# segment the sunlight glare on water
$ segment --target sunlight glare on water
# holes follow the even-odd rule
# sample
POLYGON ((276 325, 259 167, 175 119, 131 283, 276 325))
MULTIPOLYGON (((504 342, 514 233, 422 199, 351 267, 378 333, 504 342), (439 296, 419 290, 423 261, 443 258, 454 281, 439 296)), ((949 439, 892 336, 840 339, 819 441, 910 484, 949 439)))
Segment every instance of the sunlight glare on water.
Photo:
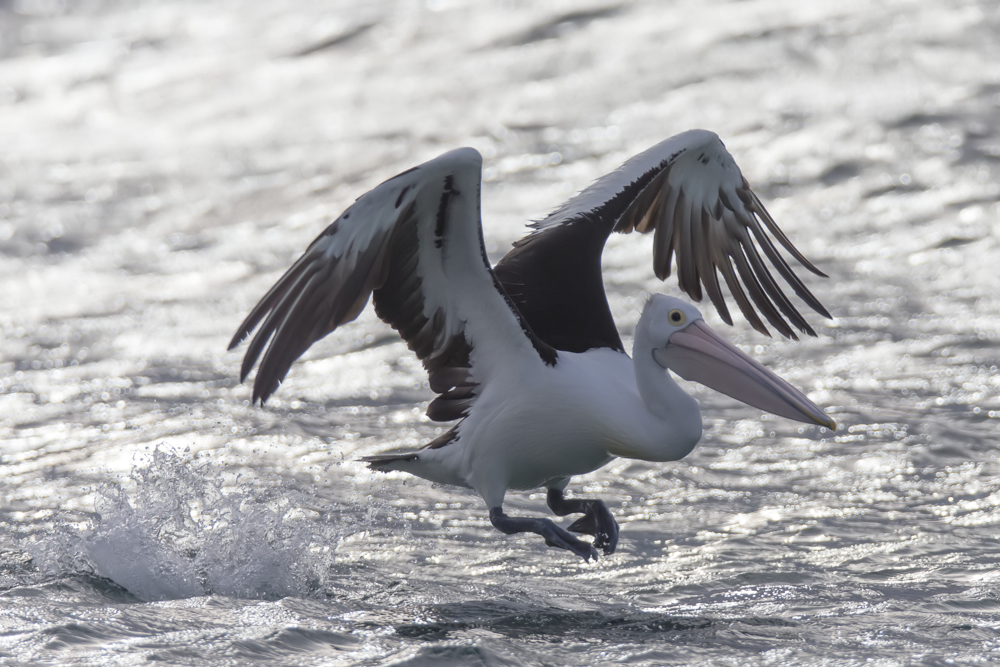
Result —
MULTIPOLYGON (((19 0, 0 7, 0 664, 107 664, 552 665, 994 664, 1000 651, 1000 582, 998 578, 1000 367, 1000 11, 989 1, 795 3, 781 0, 581 3, 470 2, 68 3, 19 0), (241 352, 224 350, 245 313, 320 231, 362 193, 394 174, 460 145, 484 155, 483 206, 487 249, 494 261, 537 219, 623 160, 675 133, 698 126, 718 132, 782 229, 830 279, 805 278, 835 318, 807 317, 820 336, 797 341, 764 338, 739 318, 731 329, 704 303, 705 321, 822 405, 839 423, 836 433, 763 414, 698 385, 684 384, 703 406, 704 437, 691 456, 669 465, 619 460, 570 484, 571 493, 604 498, 623 528, 618 553, 589 565, 530 536, 503 536, 492 528, 480 497, 395 473, 375 475, 358 460, 365 455, 420 446, 441 432, 423 414, 431 394, 419 362, 370 309, 307 351, 266 407, 250 407, 250 387, 238 382, 241 352)), ((676 282, 654 279, 649 238, 615 237, 603 255, 609 302, 628 347, 648 292, 677 293, 676 282)), ((544 494, 509 493, 505 506, 512 514, 546 516, 544 494)))

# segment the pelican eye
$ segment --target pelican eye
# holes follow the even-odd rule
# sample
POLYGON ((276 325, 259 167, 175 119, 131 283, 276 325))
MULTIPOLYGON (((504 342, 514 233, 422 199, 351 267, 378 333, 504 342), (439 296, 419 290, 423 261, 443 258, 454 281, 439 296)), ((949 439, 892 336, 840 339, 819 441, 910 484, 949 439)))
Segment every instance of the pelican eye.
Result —
POLYGON ((680 310, 676 309, 668 312, 668 318, 671 324, 677 326, 684 324, 686 320, 686 315, 680 310))

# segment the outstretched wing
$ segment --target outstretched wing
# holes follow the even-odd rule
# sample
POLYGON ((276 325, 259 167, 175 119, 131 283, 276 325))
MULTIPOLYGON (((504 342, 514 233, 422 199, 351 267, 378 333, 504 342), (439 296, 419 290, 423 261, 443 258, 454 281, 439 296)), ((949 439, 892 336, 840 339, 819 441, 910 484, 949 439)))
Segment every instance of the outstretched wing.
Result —
POLYGON ((275 391, 294 361, 314 343, 342 324, 358 317, 372 293, 377 314, 397 330, 427 368, 432 389, 441 395, 427 408, 430 418, 445 422, 465 415, 474 401, 478 385, 488 380, 497 365, 517 358, 554 365, 557 353, 534 336, 494 276, 485 253, 480 222, 480 190, 481 156, 472 148, 453 151, 394 177, 361 197, 336 220, 315 241, 253 309, 235 333, 228 349, 235 347, 260 324, 260 328, 247 349, 241 369, 241 382, 264 351, 254 386, 253 400, 263 402, 275 391))
MULTIPOLYGON (((557 289, 550 283, 544 293, 514 287, 532 282, 530 275, 537 265, 550 265, 557 252, 569 253, 580 247, 588 257, 587 271, 600 273, 599 255, 610 232, 654 232, 654 272, 662 280, 670 275, 675 254, 679 287, 697 301, 701 301, 704 289, 725 322, 732 323, 719 281, 720 274, 740 309, 755 329, 769 335, 757 311, 783 335, 796 338, 789 324, 810 335, 816 334, 784 293, 767 266, 768 262, 806 304, 828 318, 829 313, 796 275, 778 251, 770 235, 807 269, 821 276, 825 276, 800 253, 773 221, 717 135, 703 130, 691 130, 668 139, 627 161, 618 169, 595 182, 536 225, 536 231, 522 240, 497 266, 497 272, 522 312, 543 340, 549 341, 549 330, 543 314, 557 289)), ((606 321, 593 321, 590 328, 610 340, 606 321)), ((604 302, 603 285, 600 294, 577 298, 582 303, 604 302)), ((594 291, 592 275, 584 279, 590 290, 594 291)))

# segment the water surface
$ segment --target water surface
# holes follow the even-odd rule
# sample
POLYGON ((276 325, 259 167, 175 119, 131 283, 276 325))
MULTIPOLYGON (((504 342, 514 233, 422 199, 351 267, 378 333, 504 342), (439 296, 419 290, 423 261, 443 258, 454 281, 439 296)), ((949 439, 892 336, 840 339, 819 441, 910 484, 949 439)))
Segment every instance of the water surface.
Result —
MULTIPOLYGON (((24 0, 0 7, 0 664, 113 664, 534 665, 992 664, 1000 650, 1000 583, 998 577, 1000 366, 1000 13, 991 2, 626 2, 605 4, 496 2, 60 3, 24 0), (592 565, 546 546, 535 536, 504 537, 492 529, 479 497, 397 474, 375 476, 357 461, 363 455, 423 444, 439 431, 422 414, 431 395, 418 361, 370 311, 310 349, 266 407, 251 407, 227 341, 248 309, 322 228, 364 191, 403 169, 457 146, 472 145, 485 155, 484 216, 489 253, 497 260, 533 220, 631 155, 693 126, 718 131, 781 226, 830 278, 806 280, 836 318, 810 317, 820 337, 796 342, 764 338, 740 320, 730 329, 706 306, 707 321, 809 394, 841 424, 835 433, 763 414, 692 384, 706 421, 703 442, 687 459, 670 465, 620 461, 574 481, 573 492, 605 498, 623 528, 619 552, 592 565)), ((648 291, 677 292, 652 276, 649 238, 613 238, 604 257, 609 299, 627 345, 648 291)), ((511 493, 508 510, 545 515, 543 494, 511 493)))

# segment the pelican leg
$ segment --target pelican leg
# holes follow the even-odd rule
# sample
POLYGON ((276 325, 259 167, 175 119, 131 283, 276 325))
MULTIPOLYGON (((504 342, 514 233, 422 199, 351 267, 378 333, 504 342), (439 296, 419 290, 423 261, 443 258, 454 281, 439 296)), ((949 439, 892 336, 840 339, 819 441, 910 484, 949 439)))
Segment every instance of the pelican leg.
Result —
POLYGON ((567 530, 595 536, 594 547, 603 548, 604 553, 608 555, 614 552, 618 543, 619 527, 616 521, 604 502, 596 499, 565 499, 562 489, 549 488, 547 495, 547 504, 556 515, 563 516, 573 513, 584 513, 584 516, 569 526, 567 530))
POLYGON ((524 532, 531 532, 541 535, 549 546, 554 546, 572 551, 586 561, 592 558, 596 561, 598 557, 598 551, 590 544, 580 540, 563 529, 548 519, 516 517, 510 517, 503 512, 502 507, 498 506, 490 509, 490 519, 493 526, 507 535, 524 532))

